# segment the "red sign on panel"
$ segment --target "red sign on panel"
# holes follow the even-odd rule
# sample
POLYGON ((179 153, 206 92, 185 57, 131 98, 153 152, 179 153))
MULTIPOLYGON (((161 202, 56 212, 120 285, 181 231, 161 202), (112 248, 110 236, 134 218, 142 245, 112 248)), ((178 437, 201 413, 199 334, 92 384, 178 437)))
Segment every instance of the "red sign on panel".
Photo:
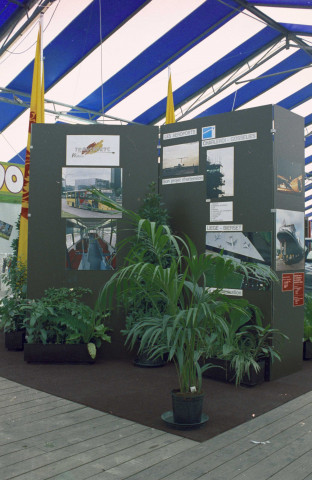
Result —
POLYGON ((293 302, 293 306, 299 306, 304 305, 304 274, 303 272, 301 273, 294 273, 294 285, 293 302))
POLYGON ((282 291, 292 291, 294 282, 293 279, 293 273, 284 273, 286 274, 282 274, 282 291))

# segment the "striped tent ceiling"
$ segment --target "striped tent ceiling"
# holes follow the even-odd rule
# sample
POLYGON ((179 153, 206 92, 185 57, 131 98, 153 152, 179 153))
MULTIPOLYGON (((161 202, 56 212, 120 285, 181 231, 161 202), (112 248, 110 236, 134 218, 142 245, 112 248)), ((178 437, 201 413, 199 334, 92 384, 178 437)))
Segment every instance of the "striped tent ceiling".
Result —
POLYGON ((164 123, 169 64, 171 68, 176 118, 177 121, 268 104, 277 104, 305 117, 306 197, 306 214, 312 217, 312 97, 311 68, 312 42, 312 0, 52 0, 0 0, 0 161, 24 163, 33 65, 39 18, 43 14, 43 46, 45 77, 45 100, 46 122, 125 124, 132 122, 159 126, 164 123))

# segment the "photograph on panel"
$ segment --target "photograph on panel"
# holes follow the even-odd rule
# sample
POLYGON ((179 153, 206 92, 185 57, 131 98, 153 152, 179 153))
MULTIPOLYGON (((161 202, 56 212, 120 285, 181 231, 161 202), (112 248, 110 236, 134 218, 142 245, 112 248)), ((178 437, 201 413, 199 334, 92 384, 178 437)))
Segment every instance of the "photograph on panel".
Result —
POLYGON ((224 147, 226 148, 211 149, 207 150, 206 157, 206 200, 221 198, 219 197, 225 197, 234 196, 234 147, 224 147))
POLYGON ((163 147, 163 170, 162 174, 167 177, 176 176, 198 174, 199 168, 199 142, 191 142, 193 143, 188 143, 169 146, 163 147))
POLYGON ((5 239, 8 240, 9 240, 10 237, 14 226, 4 221, 0 220, 0 237, 5 239))
POLYGON ((121 206, 122 204, 122 169, 118 167, 108 168, 63 167, 62 170, 62 179, 61 218, 121 218, 122 214, 117 210, 105 204, 105 197, 121 206))
POLYGON ((276 209, 276 271, 304 269, 304 259, 305 255, 304 242, 304 213, 296 211, 282 210, 276 209))
POLYGON ((84 218, 80 219, 70 219, 66 220, 66 270, 115 270, 116 266, 116 221, 112 219, 97 219, 84 218))
POLYGON ((277 190, 283 192, 290 194, 298 194, 302 193, 304 185, 303 173, 302 166, 298 161, 287 161, 283 158, 278 158, 277 163, 277 190))
POLYGON ((222 253, 225 259, 230 258, 235 261, 235 269, 228 269, 227 273, 222 280, 223 284, 220 284, 218 277, 218 271, 213 269, 207 278, 207 282, 211 287, 224 288, 234 288, 258 290, 268 290, 271 286, 271 282, 264 279, 263 275, 268 269, 271 264, 272 246, 272 237, 271 232, 206 232, 206 255, 213 255, 222 253), (248 272, 246 276, 246 268, 248 272))
POLYGON ((66 135, 66 165, 68 166, 72 165, 81 166, 120 166, 120 135, 66 135))

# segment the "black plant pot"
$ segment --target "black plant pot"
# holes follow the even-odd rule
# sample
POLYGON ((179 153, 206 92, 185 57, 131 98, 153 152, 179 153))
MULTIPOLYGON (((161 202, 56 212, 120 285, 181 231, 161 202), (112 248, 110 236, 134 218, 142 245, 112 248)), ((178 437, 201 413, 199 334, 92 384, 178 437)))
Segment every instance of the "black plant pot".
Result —
POLYGON ((312 342, 308 340, 303 342, 303 358, 304 360, 308 360, 312 359, 312 342))
POLYGON ((78 363, 82 364, 93 363, 96 361, 90 355, 88 351, 87 344, 30 344, 24 343, 24 360, 29 363, 78 363))
POLYGON ((235 375, 233 371, 230 367, 230 363, 229 361, 217 358, 209 358, 204 362, 212 365, 210 368, 204 371, 203 376, 207 378, 211 378, 217 380, 225 382, 230 382, 234 380, 234 375, 235 375))
POLYGON ((200 424, 202 417, 202 411, 204 395, 203 393, 189 393, 183 394, 178 390, 172 390, 172 404, 173 418, 175 423, 182 424, 190 425, 195 424, 200 424))
POLYGON ((25 330, 18 330, 20 331, 6 332, 5 333, 5 347, 10 351, 22 351, 24 347, 25 337, 25 330))
POLYGON ((257 373, 253 367, 249 373, 249 377, 246 373, 242 378, 241 385, 253 387, 262 383, 265 381, 265 377, 266 363, 264 359, 263 360, 259 360, 258 362, 260 369, 257 373))
POLYGON ((134 365, 144 368, 152 368, 163 367, 167 362, 164 358, 158 357, 149 358, 149 354, 145 349, 137 354, 134 360, 134 365))

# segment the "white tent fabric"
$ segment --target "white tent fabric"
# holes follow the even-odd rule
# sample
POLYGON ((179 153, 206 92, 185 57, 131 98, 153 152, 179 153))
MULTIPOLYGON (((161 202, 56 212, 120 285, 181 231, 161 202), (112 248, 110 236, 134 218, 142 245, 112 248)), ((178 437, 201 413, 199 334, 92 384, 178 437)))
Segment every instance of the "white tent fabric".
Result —
POLYGON ((22 163, 24 159, 28 126, 29 100, 39 16, 43 12, 44 35, 45 95, 46 122, 92 123, 123 124, 130 122, 159 125, 165 123, 165 112, 168 74, 167 67, 171 66, 173 90, 177 121, 187 120, 195 117, 269 104, 278 104, 305 118, 306 194, 307 214, 312 216, 312 181, 308 178, 312 171, 312 84, 311 79, 312 27, 312 0, 53 0, 0 0, 0 161, 22 163))

